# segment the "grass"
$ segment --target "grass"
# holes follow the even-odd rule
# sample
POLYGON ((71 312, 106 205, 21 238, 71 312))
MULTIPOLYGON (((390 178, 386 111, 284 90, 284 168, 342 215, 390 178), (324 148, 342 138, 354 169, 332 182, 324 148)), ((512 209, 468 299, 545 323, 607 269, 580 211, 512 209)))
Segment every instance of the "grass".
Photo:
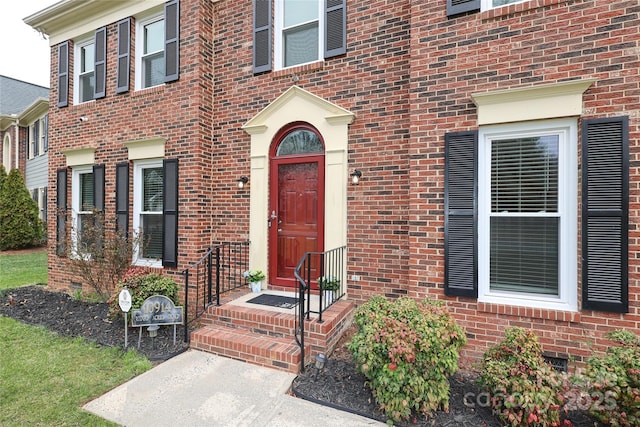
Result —
POLYGON ((0 255, 0 290, 13 288, 41 283, 46 284, 48 280, 47 251, 44 248, 43 250, 34 252, 0 255))
POLYGON ((80 409, 83 404, 150 368, 150 362, 133 351, 125 353, 118 349, 99 347, 84 340, 58 336, 44 328, 26 325, 9 318, 0 316, 0 340, 2 347, 0 354, 0 407, 0 426, 48 425, 63 426, 108 426, 115 425, 80 409))

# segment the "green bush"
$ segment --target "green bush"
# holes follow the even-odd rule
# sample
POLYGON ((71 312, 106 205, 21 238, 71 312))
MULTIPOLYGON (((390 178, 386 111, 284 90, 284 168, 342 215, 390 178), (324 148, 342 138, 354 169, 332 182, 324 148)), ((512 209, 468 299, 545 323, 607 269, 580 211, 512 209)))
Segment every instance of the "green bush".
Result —
POLYGON ((487 351, 480 364, 480 382, 491 394, 490 404, 499 417, 507 426, 560 426, 560 408, 564 405, 563 389, 567 379, 544 360, 538 338, 532 331, 514 327, 505 330, 505 339, 487 351))
POLYGON ((360 372, 364 374, 381 409, 393 422, 409 418, 412 411, 428 414, 439 408, 448 409, 449 395, 449 384, 447 376, 456 372, 459 357, 458 350, 467 342, 464 333, 441 303, 428 300, 418 302, 410 298, 404 297, 392 302, 381 296, 375 296, 356 310, 354 322, 360 327, 348 347, 360 372))
POLYGON ((590 413, 603 422, 612 426, 640 426, 640 339, 630 331, 618 330, 607 334, 608 338, 622 345, 608 347, 605 355, 590 357, 587 361, 585 372, 582 378, 584 388, 587 392, 590 399, 590 413))
POLYGON ((37 204, 31 197, 25 185, 21 172, 16 169, 12 169, 0 189, 0 250, 24 248, 41 245, 44 240, 45 228, 39 217, 39 209, 37 204))
POLYGON ((132 299, 132 310, 140 308, 145 300, 152 295, 163 295, 172 300, 178 306, 178 286, 172 278, 156 273, 150 272, 144 268, 136 267, 131 267, 126 273, 122 280, 117 284, 116 291, 109 300, 109 312, 112 317, 118 315, 121 311, 119 307, 119 292, 126 287, 130 292, 132 299))

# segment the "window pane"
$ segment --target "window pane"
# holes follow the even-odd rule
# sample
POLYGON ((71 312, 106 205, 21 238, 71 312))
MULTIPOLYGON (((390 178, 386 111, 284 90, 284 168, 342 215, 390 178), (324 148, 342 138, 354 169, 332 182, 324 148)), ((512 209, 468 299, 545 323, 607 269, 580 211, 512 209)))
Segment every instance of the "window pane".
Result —
POLYGON ((80 98, 81 102, 86 102, 92 100, 94 96, 94 88, 95 80, 94 73, 92 72, 80 76, 80 98))
POLYGON ((558 148, 559 140, 557 135, 549 136, 491 141, 491 212, 558 212, 558 148))
POLYGON ((324 148, 319 138, 315 133, 308 130, 294 130, 285 136, 277 148, 276 156, 280 156, 296 154, 316 153, 320 153, 324 151, 324 148))
POLYGON ((92 231, 93 219, 93 215, 85 213, 86 214, 78 214, 77 219, 77 248, 79 253, 85 253, 94 242, 93 240, 95 237, 95 230, 92 231))
POLYGON ((80 211, 88 212, 92 211, 94 204, 93 197, 94 193, 93 182, 93 173, 85 173, 79 175, 80 181, 80 211))
POLYGON ((491 230, 490 243, 490 290, 513 291, 551 295, 558 295, 559 271, 559 218, 555 217, 492 217, 490 225, 491 230))
POLYGON ((95 48, 94 44, 90 44, 85 46, 81 47, 81 67, 80 72, 83 73, 94 70, 95 54, 95 48))
POLYGON ((284 5, 284 26, 288 27, 315 20, 318 20, 318 0, 285 0, 284 5))
POLYGON ((492 6, 495 7, 514 3, 518 3, 523 1, 525 0, 492 0, 492 6))
POLYGON ((141 219, 143 243, 142 258, 151 258, 158 259, 162 258, 162 215, 156 214, 142 214, 141 219))
POLYGON ((143 87, 150 87, 159 85, 164 82, 165 68, 164 52, 160 52, 143 58, 142 63, 143 87))
POLYGON ((156 168, 149 168, 143 169, 143 212, 162 212, 163 206, 163 178, 161 166, 156 168))
POLYGON ((286 67, 314 61, 318 59, 319 42, 318 23, 316 22, 311 24, 294 28, 284 32, 284 51, 285 56, 284 61, 286 67))
POLYGON ((144 49, 143 53, 144 55, 164 50, 164 20, 160 20, 147 25, 144 28, 144 49))

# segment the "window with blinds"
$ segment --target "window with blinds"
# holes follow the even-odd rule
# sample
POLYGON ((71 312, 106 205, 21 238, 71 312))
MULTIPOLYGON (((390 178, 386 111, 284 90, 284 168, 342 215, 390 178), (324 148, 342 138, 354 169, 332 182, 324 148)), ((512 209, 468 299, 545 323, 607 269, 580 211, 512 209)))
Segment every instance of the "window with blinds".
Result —
POLYGON ((92 218, 94 202, 94 191, 93 172, 87 172, 78 174, 79 184, 79 206, 77 207, 76 224, 76 232, 77 240, 76 245, 78 252, 83 253, 87 246, 91 244, 90 237, 90 229, 93 218, 92 218))
POLYGON ((479 133, 478 162, 478 296, 482 301, 566 310, 575 310, 577 306, 577 124, 575 119, 558 119, 545 121, 488 126, 481 128, 479 133))
POLYGON ((491 142, 491 197, 490 230, 490 289, 558 295, 559 236, 558 193, 558 157, 559 143, 557 135, 537 137, 497 140, 491 142))
POLYGON ((162 220, 163 206, 163 174, 162 167, 150 167, 142 169, 142 198, 141 203, 142 209, 140 213, 140 222, 143 240, 142 253, 143 258, 162 259, 162 242, 163 224, 162 220))

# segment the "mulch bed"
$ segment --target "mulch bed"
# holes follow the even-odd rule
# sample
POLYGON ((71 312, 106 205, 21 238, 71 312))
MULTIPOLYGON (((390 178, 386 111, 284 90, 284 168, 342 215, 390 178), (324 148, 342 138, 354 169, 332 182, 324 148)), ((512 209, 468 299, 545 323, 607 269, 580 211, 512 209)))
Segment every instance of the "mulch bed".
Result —
MULTIPOLYGON (((43 286, 30 286, 0 292, 0 314, 30 324, 43 326, 64 336, 81 337, 105 346, 124 348, 124 322, 122 316, 112 320, 108 316, 108 306, 104 303, 94 303, 79 301, 64 293, 47 291, 43 286)), ((358 373, 347 349, 347 345, 354 330, 354 326, 340 341, 320 373, 311 365, 293 381, 292 392, 299 397, 385 422, 386 418, 379 410, 362 374, 358 373)), ((438 411, 428 418, 417 416, 407 425, 448 427, 452 426, 476 427, 481 426, 496 427, 502 425, 488 407, 477 402, 482 391, 475 382, 476 377, 473 373, 460 371, 450 378, 451 395, 448 412, 438 411)), ((182 325, 177 327, 176 345, 173 344, 173 326, 160 327, 158 335, 154 342, 143 327, 141 346, 137 350, 138 328, 129 328, 128 347, 133 348, 151 360, 162 361, 181 353, 189 347, 183 342, 184 332, 182 325)), ((567 419, 577 427, 591 427, 600 425, 582 411, 569 412, 567 419)))

